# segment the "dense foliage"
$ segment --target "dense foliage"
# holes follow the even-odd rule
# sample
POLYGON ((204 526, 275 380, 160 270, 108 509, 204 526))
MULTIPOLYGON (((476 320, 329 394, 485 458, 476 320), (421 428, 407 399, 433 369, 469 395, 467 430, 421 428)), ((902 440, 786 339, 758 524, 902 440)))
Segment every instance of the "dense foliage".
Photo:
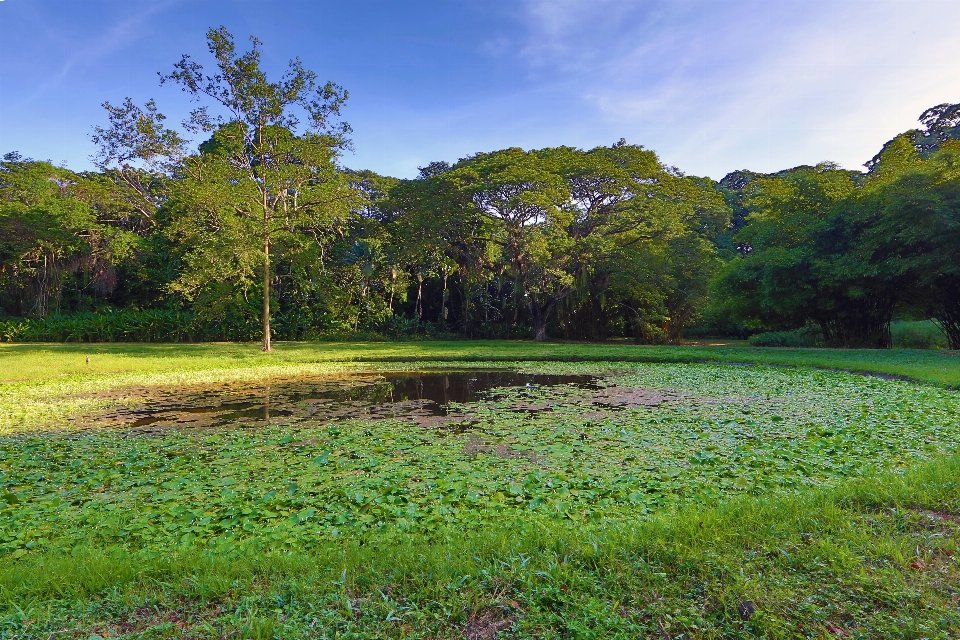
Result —
POLYGON ((923 127, 890 140, 861 174, 826 163, 765 175, 739 170, 717 183, 665 166, 651 150, 624 142, 584 151, 566 146, 536 150, 507 149, 427 165, 416 179, 400 180, 343 167, 350 127, 338 119, 348 93, 335 83, 322 84, 295 59, 278 82, 269 80, 260 65, 260 42, 238 54, 232 36, 222 28, 207 32, 214 74, 186 55, 162 81, 179 86, 201 104, 179 130, 169 129, 155 103, 105 105, 109 124, 94 129, 97 171, 78 173, 9 152, 0 165, 0 312, 4 340, 241 340, 300 339, 355 334, 601 339, 625 335, 647 343, 678 342, 692 325, 698 334, 738 335, 809 328, 828 346, 890 347, 892 319, 934 319, 956 350, 960 343, 960 105, 940 105, 921 114, 923 127))
POLYGON ((921 117, 927 129, 905 133, 893 140, 868 164, 867 174, 845 171, 829 163, 800 167, 769 176, 739 174, 726 185, 749 210, 744 226, 735 236, 742 256, 728 263, 717 282, 716 294, 735 315, 758 320, 768 327, 797 328, 810 323, 819 329, 827 346, 858 347, 888 347, 891 343, 890 325, 895 314, 934 319, 947 335, 951 349, 960 349, 960 167, 960 105, 942 105, 926 111, 921 117))

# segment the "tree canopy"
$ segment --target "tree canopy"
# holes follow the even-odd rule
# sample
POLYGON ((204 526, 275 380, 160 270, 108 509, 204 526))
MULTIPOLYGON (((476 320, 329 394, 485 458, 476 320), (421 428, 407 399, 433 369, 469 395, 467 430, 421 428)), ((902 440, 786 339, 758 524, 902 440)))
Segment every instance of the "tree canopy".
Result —
POLYGON ((198 104, 181 126, 171 128, 157 103, 105 102, 106 122, 93 128, 95 171, 80 173, 8 152, 0 166, 0 316, 42 319, 51 315, 116 310, 170 311, 193 325, 175 335, 259 341, 269 351, 272 340, 362 334, 556 338, 594 340, 623 336, 647 343, 679 342, 691 328, 737 324, 754 331, 813 328, 829 346, 888 347, 893 317, 931 318, 945 331, 952 349, 960 346, 960 105, 940 104, 921 113, 920 127, 894 137, 866 165, 866 172, 844 170, 829 162, 766 174, 742 170, 715 182, 665 165, 652 150, 622 141, 594 148, 503 149, 429 163, 411 180, 343 166, 351 129, 341 118, 348 92, 292 60, 279 78, 270 78, 262 66, 260 40, 239 52, 233 36, 222 27, 206 33, 212 71, 185 54, 160 81, 181 88, 198 104))

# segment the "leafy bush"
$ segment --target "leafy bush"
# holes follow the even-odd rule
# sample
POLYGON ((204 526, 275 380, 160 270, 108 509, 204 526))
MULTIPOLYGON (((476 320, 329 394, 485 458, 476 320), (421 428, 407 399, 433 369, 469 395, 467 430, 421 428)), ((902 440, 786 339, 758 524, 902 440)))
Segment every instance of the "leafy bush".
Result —
MULTIPOLYGON (((410 318, 402 315, 394 315, 376 325, 376 331, 380 336, 393 339, 416 338, 425 338, 446 340, 464 338, 463 333, 454 325, 444 325, 438 322, 431 322, 414 317, 410 318)), ((498 339, 527 338, 531 333, 531 327, 524 323, 492 322, 481 321, 473 323, 468 337, 475 339, 498 339)), ((359 339, 357 335, 348 330, 339 332, 343 339, 359 339)))
MULTIPOLYGON (((947 347, 946 335, 930 320, 923 321, 896 321, 891 324, 892 341, 894 348, 909 349, 943 349, 947 347)), ((806 327, 792 331, 771 331, 752 336, 749 341, 752 346, 769 347, 808 347, 821 345, 822 339, 820 332, 814 327, 806 327)))
POLYGON ((729 314, 707 313, 684 330, 684 338, 724 338, 747 339, 757 331, 746 323, 732 318, 729 314))
POLYGON ((7 342, 182 342, 212 340, 249 339, 245 336, 237 336, 229 323, 213 320, 201 320, 193 313, 175 310, 141 310, 130 309, 97 313, 56 314, 40 319, 23 318, 0 321, 0 340, 7 342))
POLYGON ((395 338, 402 337, 424 337, 437 335, 440 331, 438 326, 434 323, 422 320, 417 317, 410 318, 400 315, 393 315, 379 323, 378 330, 382 335, 395 338))
POLYGON ((947 345, 947 339, 945 335, 935 323, 929 320, 921 321, 896 321, 891 324, 892 339, 894 348, 911 349, 945 349, 947 345))
POLYGON ((767 347, 791 347, 796 348, 818 346, 822 341, 822 337, 820 333, 816 328, 810 327, 805 327, 800 329, 791 331, 770 331, 752 336, 749 341, 752 346, 767 347))
MULTIPOLYGON (((170 310, 112 310, 96 313, 55 314, 42 319, 28 318, 0 319, 0 342, 155 342, 260 341, 261 324, 258 317, 241 309, 230 308, 223 312, 202 315, 190 311, 170 310)), ((302 313, 275 313, 272 324, 273 337, 280 340, 365 341, 410 338, 455 339, 463 336, 444 329, 436 324, 395 315, 372 330, 362 328, 358 333, 348 324, 335 322, 325 317, 304 318, 302 313)), ((529 329, 525 327, 514 327, 518 335, 528 335, 529 329)))

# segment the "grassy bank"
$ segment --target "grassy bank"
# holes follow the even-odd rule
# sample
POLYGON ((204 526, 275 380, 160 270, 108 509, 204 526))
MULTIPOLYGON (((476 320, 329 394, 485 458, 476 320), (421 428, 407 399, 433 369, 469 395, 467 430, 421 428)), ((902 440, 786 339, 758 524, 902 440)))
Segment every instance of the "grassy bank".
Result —
POLYGON ((527 341, 426 341, 421 342, 323 343, 276 343, 275 353, 262 354, 255 345, 228 343, 180 344, 0 344, 0 382, 27 381, 74 375, 105 374, 109 376, 184 371, 205 371, 322 364, 433 361, 503 362, 533 361, 717 362, 828 368, 896 375, 931 384, 960 388, 960 355, 954 352, 915 350, 886 350, 785 349, 713 346, 644 346, 627 343, 586 344, 570 343, 539 343, 527 341))
POLYGON ((71 637, 492 638, 498 629, 510 637, 547 638, 737 638, 953 638, 960 630, 960 459, 950 458, 920 466, 905 474, 886 474, 775 500, 759 497, 740 498, 711 508, 691 508, 618 527, 519 524, 462 535, 452 531, 428 539, 415 535, 383 545, 374 536, 326 546, 308 554, 295 552, 228 555, 190 551, 156 554, 78 545, 72 552, 40 555, 0 568, 0 635, 21 638, 71 637))

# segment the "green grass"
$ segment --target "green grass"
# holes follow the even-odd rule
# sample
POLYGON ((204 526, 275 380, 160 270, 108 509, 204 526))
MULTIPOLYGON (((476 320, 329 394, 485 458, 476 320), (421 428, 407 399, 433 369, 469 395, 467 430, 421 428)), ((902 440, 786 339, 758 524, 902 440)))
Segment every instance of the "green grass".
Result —
POLYGON ((3 637, 40 638, 72 630, 75 637, 100 637, 463 638, 465 630, 500 624, 512 637, 571 638, 691 637, 696 638, 953 638, 960 627, 960 548, 960 491, 960 459, 950 458, 921 466, 905 474, 886 474, 780 499, 744 498, 712 508, 689 508, 666 517, 653 517, 628 525, 588 529, 563 524, 503 526, 466 534, 450 531, 430 542, 414 536, 384 546, 371 538, 333 543, 308 553, 228 555, 192 550, 157 554, 80 545, 70 553, 33 556, 0 568, 0 600, 6 603, 0 628, 3 637), (749 601, 757 611, 746 621, 739 611, 749 601))
POLYGON ((181 344, 0 344, 0 381, 26 381, 76 375, 105 374, 109 377, 131 374, 242 369, 338 363, 438 361, 622 361, 645 362, 731 362, 764 365, 820 367, 898 375, 927 383, 960 388, 960 355, 953 352, 917 350, 865 350, 787 349, 711 346, 659 347, 615 342, 606 344, 538 343, 527 341, 427 341, 421 342, 317 343, 275 343, 276 352, 264 355, 253 345, 229 343, 181 344))
POLYGON ((892 339, 894 348, 909 349, 946 349, 948 345, 947 337, 941 329, 931 320, 921 321, 894 321, 891 326, 892 339))
POLYGON ((434 342, 430 343, 284 344, 267 356, 246 345, 2 345, 0 360, 12 381, 0 388, 0 500, 0 637, 237 637, 422 638, 505 637, 553 638, 666 637, 952 638, 960 634, 960 393, 960 357, 943 353, 567 344, 434 342), (669 400, 657 407, 600 410, 575 387, 512 389, 460 408, 470 429, 418 427, 402 420, 345 420, 332 425, 278 423, 256 430, 176 431, 133 437, 115 430, 64 430, 67 417, 103 418, 155 386, 210 383, 351 369, 489 366, 489 361, 539 372, 604 374, 608 384, 670 391, 669 400), (829 369, 869 371, 912 378, 927 384, 864 377, 829 369), (717 366, 703 361, 778 365, 774 367, 717 366), (517 406, 550 406, 550 412, 517 412, 517 406))

